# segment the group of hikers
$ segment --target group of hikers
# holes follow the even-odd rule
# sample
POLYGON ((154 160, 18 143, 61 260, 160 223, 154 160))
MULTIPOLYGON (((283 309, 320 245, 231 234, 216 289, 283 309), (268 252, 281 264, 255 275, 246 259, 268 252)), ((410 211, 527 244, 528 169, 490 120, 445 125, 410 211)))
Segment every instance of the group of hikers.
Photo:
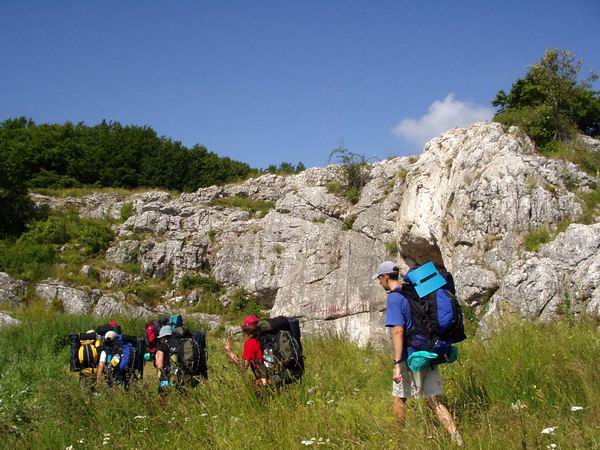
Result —
MULTIPOLYGON (((183 326, 182 315, 171 315, 152 320, 145 325, 143 339, 123 334, 120 326, 115 320, 83 333, 73 333, 69 336, 70 344, 70 371, 79 372, 81 385, 91 387, 106 383, 110 386, 122 386, 127 389, 132 381, 143 379, 145 362, 152 362, 158 376, 158 391, 162 396, 172 389, 180 390, 197 386, 200 381, 208 378, 206 335, 200 331, 193 331, 183 326)), ((283 317, 260 320, 256 315, 249 315, 242 322, 242 331, 247 335, 241 359, 234 354, 229 341, 225 340, 225 348, 228 358, 243 369, 250 367, 254 373, 257 386, 270 386, 278 388, 301 379, 304 372, 304 361, 298 319, 283 317)))
MULTIPOLYGON (((399 426, 404 427, 407 398, 424 397, 426 402, 457 445, 462 446, 462 440, 453 416, 438 398, 443 393, 439 365, 455 361, 459 350, 453 345, 465 339, 463 318, 451 275, 438 270, 433 263, 428 263, 401 274, 398 266, 392 261, 384 261, 378 267, 373 277, 387 292, 385 327, 390 331, 393 356, 392 383, 392 412, 399 426)), ((208 376, 205 333, 185 328, 180 314, 149 321, 144 327, 144 337, 140 339, 122 334, 120 325, 113 321, 85 333, 71 334, 71 370, 80 373, 80 380, 128 387, 131 381, 143 378, 144 362, 152 362, 157 372, 159 380, 158 391, 163 397, 169 390, 193 387, 208 376)), ((241 328, 246 337, 241 357, 234 353, 229 339, 224 341, 224 349, 228 359, 242 369, 251 368, 258 391, 265 387, 280 387, 300 380, 304 372, 304 360, 299 322, 296 318, 278 317, 261 320, 254 314, 243 319, 241 328)))

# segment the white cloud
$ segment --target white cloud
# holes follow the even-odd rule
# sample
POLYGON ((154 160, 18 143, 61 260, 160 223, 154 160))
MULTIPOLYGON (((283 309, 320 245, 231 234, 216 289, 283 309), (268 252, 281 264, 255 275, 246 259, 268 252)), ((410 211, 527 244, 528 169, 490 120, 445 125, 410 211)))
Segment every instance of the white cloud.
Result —
POLYGON ((418 119, 402 119, 399 124, 392 129, 392 133, 407 140, 418 144, 422 146, 428 141, 451 128, 468 126, 473 122, 491 120, 494 114, 493 108, 484 106, 476 105, 471 102, 464 102, 456 99, 452 92, 442 101, 437 100, 429 106, 427 114, 418 119))

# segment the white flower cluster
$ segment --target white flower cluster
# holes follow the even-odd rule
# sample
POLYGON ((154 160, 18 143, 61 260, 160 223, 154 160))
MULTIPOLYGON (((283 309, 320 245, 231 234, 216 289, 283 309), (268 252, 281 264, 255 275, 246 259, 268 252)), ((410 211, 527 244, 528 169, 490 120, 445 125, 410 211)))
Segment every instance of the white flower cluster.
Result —
POLYGON ((301 441, 301 444, 305 446, 320 445, 325 445, 329 443, 331 439, 327 438, 326 440, 321 437, 319 438, 312 437, 311 439, 306 439, 301 441))

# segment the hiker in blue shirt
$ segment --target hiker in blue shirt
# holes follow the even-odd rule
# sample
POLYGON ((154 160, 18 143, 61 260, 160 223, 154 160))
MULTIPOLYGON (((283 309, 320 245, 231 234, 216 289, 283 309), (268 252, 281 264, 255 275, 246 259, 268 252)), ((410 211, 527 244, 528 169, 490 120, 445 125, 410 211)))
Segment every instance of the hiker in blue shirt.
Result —
POLYGON ((436 396, 443 394, 438 366, 434 366, 424 371, 414 373, 409 370, 406 362, 407 356, 407 347, 405 337, 406 332, 412 329, 413 325, 409 301, 401 292, 403 281, 398 267, 392 261, 385 261, 377 267, 377 271, 373 276, 373 280, 377 279, 382 287, 388 292, 385 325, 391 332, 393 356, 393 371, 392 375, 393 385, 392 391, 393 401, 392 412, 400 427, 404 427, 406 412, 406 400, 410 397, 424 396, 428 405, 433 411, 456 443, 461 447, 462 439, 458 432, 452 415, 436 396))

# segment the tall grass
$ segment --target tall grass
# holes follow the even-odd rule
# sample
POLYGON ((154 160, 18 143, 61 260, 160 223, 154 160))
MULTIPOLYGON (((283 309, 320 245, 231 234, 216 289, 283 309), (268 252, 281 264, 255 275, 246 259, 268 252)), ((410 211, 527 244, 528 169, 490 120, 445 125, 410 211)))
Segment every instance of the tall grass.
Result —
MULTIPOLYGON (((323 448, 414 448, 441 449, 452 448, 449 439, 421 401, 409 401, 408 422, 404 431, 397 430, 390 415, 390 385, 391 367, 389 355, 369 348, 363 349, 337 337, 306 338, 304 342, 307 368, 303 382, 289 387, 280 393, 256 397, 249 374, 241 372, 227 362, 223 354, 221 336, 209 334, 209 381, 187 394, 171 394, 164 405, 159 402, 156 393, 157 382, 147 364, 145 379, 126 392, 101 388, 93 396, 78 387, 78 378, 68 372, 67 333, 97 326, 99 320, 47 312, 35 307, 17 314, 24 324, 0 331, 0 430, 5 448, 163 448, 269 449, 276 448, 305 448, 304 441, 323 448)), ((600 350, 600 339, 592 324, 570 324, 565 322, 548 325, 515 323, 487 342, 474 338, 462 343, 460 363, 442 367, 446 393, 444 400, 455 413, 467 448, 538 449, 554 443, 560 448, 600 448, 600 377, 597 360, 600 350), (546 427, 557 427, 551 436, 540 432, 546 427), (582 406, 584 410, 571 412, 571 406, 582 406)), ((125 333, 140 333, 143 323, 125 319, 122 323, 125 333)))

